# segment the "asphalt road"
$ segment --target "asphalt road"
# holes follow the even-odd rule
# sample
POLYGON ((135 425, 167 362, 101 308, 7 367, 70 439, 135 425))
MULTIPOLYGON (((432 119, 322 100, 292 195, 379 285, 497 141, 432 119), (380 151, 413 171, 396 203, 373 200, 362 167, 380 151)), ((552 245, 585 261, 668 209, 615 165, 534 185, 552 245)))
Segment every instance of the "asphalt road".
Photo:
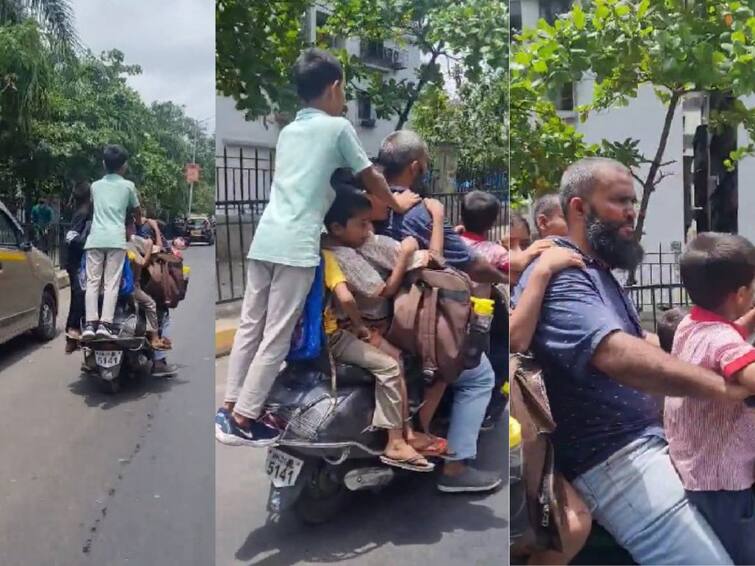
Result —
POLYGON ((197 246, 186 251, 186 263, 193 268, 187 298, 173 313, 173 350, 167 358, 181 368, 176 378, 134 382, 114 397, 100 393, 97 384, 80 375, 81 354, 65 356, 63 335, 44 346, 25 336, 0 347, 0 562, 3 566, 54 565, 109 565, 113 564, 207 566, 214 556, 213 449, 212 429, 214 350, 214 248, 197 246))
MULTIPOLYGON (((436 492, 432 477, 413 477, 394 483, 378 494, 358 493, 342 515, 330 523, 316 527, 302 526, 295 517, 283 516, 276 520, 270 519, 266 507, 269 483, 263 471, 266 451, 262 449, 216 445, 216 566, 248 564, 271 566, 286 566, 294 564, 350 564, 368 566, 431 564, 435 566, 481 565, 502 566, 508 564, 508 525, 509 493, 507 485, 495 494, 483 496, 443 495, 436 492)), ((480 468, 503 471, 508 469, 506 427, 500 425, 496 430, 482 434, 480 444, 480 468)), ((227 363, 227 357, 216 362, 216 402, 221 403, 227 363)))

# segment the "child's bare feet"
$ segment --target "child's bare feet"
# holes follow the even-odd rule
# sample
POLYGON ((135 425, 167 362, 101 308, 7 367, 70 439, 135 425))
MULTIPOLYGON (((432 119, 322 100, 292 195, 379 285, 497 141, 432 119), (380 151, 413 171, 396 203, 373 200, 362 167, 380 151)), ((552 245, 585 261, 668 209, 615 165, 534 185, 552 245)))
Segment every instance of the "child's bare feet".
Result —
POLYGON ((384 464, 412 471, 423 472, 428 472, 434 470, 434 464, 428 462, 426 458, 420 454, 402 438, 399 439, 390 439, 381 459, 384 464))

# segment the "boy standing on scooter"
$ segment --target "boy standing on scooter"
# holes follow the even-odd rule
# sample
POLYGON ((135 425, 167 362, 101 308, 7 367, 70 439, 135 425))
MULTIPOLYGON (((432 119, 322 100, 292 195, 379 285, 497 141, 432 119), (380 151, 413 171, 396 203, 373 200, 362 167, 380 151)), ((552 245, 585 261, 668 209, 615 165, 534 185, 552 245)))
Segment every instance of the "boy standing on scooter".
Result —
POLYGON ((281 433, 261 421, 265 401, 290 347, 291 337, 302 310, 320 260, 320 238, 324 217, 336 195, 329 183, 333 172, 342 167, 351 168, 364 184, 368 192, 393 209, 402 210, 418 201, 418 197, 411 194, 397 202, 382 175, 375 169, 365 153, 350 122, 342 116, 345 104, 344 73, 338 60, 330 53, 317 49, 308 49, 298 58, 293 71, 297 91, 306 105, 280 133, 276 149, 275 175, 268 204, 256 230, 248 255, 247 281, 240 322, 230 357, 224 404, 218 411, 215 418, 216 438, 225 444, 263 446, 274 442, 281 433))
POLYGON ((141 224, 141 213, 134 183, 123 178, 127 169, 128 154, 124 148, 118 145, 107 145, 104 150, 104 164, 107 174, 100 180, 92 184, 93 219, 89 236, 84 247, 86 254, 86 273, 87 279, 85 300, 86 314, 86 323, 82 336, 82 340, 90 340, 96 337, 107 338, 114 338, 112 324, 126 252, 126 216, 129 208, 133 208, 137 222, 141 224), (102 314, 97 313, 100 287, 104 287, 102 314))

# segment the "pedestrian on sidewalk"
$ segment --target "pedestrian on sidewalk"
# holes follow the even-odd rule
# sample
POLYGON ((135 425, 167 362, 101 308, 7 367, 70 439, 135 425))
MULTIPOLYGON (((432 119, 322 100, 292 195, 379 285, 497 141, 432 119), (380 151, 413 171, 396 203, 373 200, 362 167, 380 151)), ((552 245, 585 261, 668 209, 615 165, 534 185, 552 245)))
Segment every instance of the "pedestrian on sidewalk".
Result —
POLYGON ((384 178, 368 158, 351 123, 341 115, 345 104, 344 75, 340 62, 331 54, 320 49, 307 49, 298 59, 293 70, 297 91, 305 106, 281 132, 277 143, 275 171, 270 198, 258 226, 248 254, 247 282, 239 327, 230 357, 224 404, 215 415, 216 439, 227 444, 261 446, 275 441, 280 432, 263 423, 261 418, 267 396, 289 351, 292 334, 302 311, 320 261, 320 239, 324 218, 336 196, 329 180, 337 168, 350 168, 360 178, 366 189, 386 206, 404 212, 407 202, 414 205, 420 198, 411 193, 404 200, 404 207, 392 194, 384 178))
POLYGON ((126 217, 129 208, 133 208, 137 224, 141 224, 141 213, 134 183, 123 178, 127 170, 128 154, 124 148, 118 145, 107 145, 104 150, 104 166, 107 173, 103 178, 92 185, 93 219, 90 233, 85 244, 87 285, 85 299, 86 323, 82 339, 92 339, 96 336, 104 338, 115 338, 111 325, 112 325, 127 246, 126 235, 126 217), (99 295, 101 287, 105 287, 101 316, 98 312, 99 295))

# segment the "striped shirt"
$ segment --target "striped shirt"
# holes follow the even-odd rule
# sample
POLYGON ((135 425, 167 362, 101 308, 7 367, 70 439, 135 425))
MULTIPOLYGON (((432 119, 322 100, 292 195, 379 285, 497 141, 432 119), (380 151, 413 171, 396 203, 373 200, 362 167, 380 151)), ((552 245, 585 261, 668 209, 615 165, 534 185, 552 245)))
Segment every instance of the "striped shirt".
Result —
MULTIPOLYGON (((716 399, 671 398, 666 397, 664 421, 671 457, 686 489, 693 491, 734 491, 750 489, 755 483, 755 411, 743 403, 716 399)), ((672 354, 684 361, 709 369, 721 375, 723 379, 731 380, 735 374, 755 361, 755 349, 746 340, 746 331, 738 325, 704 309, 695 306, 679 325, 674 338, 672 354)))

